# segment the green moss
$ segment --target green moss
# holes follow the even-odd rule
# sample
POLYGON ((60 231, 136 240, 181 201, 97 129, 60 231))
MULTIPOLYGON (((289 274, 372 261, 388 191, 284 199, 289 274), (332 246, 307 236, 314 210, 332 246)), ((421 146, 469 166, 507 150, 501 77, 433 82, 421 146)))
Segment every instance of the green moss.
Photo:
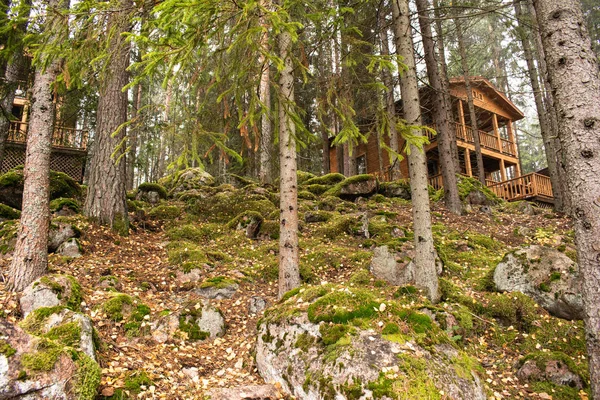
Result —
POLYGON ((73 353, 76 358, 77 371, 75 377, 74 391, 77 396, 77 399, 82 400, 92 400, 96 398, 97 390, 101 380, 101 369, 95 361, 83 352, 73 353))
POLYGON ((126 215, 116 214, 112 222, 112 226, 113 231, 123 237, 127 237, 129 234, 129 223, 128 216, 126 215))
POLYGON ((187 211, 193 214, 198 215, 205 220, 211 222, 227 222, 238 215, 246 211, 254 211, 259 213, 265 218, 278 209, 274 203, 265 196, 256 194, 249 194, 242 190, 238 190, 233 192, 222 192, 208 198, 197 198, 188 200, 186 207, 187 211))
POLYGON ((471 192, 475 191, 479 191, 483 193, 488 200, 495 204, 499 204, 501 201, 491 190, 482 184, 475 178, 471 177, 459 176, 458 179, 458 184, 459 196, 461 200, 465 200, 465 199, 471 192))
POLYGON ((353 328, 347 325, 341 324, 320 324, 319 330, 321 334, 321 338, 324 345, 328 346, 336 343, 343 337, 353 332, 353 328))
POLYGON ((22 355, 21 362, 22 366, 27 370, 34 371, 49 371, 53 369, 56 362, 60 356, 64 351, 64 347, 48 339, 40 339, 36 345, 35 351, 31 353, 26 353, 22 355))
POLYGON ((280 301, 283 302, 284 302, 300 293, 301 287, 297 287, 285 293, 282 297, 280 301))
POLYGON ((42 333, 41 328, 42 330, 43 325, 49 316, 60 312, 66 308, 63 306, 57 306, 53 307, 42 307, 35 310, 30 313, 19 325, 27 332, 34 335, 41 335, 42 333))
POLYGON ((61 172, 54 171, 50 171, 50 198, 51 200, 59 198, 77 198, 81 197, 82 193, 81 187, 75 180, 66 174, 61 172))
POLYGON ((552 319, 540 319, 531 330, 531 334, 524 338, 522 345, 520 347, 523 353, 533 352, 537 351, 537 347, 542 344, 544 349, 552 352, 561 351, 566 353, 575 359, 580 360, 585 359, 586 352, 585 335, 582 321, 568 321, 552 319))
MULTIPOLYGON (((584 398, 580 394, 578 389, 566 386, 557 385, 553 383, 549 382, 534 382, 529 385, 530 390, 535 393, 544 393, 551 394, 553 400, 568 400, 579 399, 584 398)), ((586 398, 591 398, 589 391, 589 389, 583 391, 587 393, 586 398)))
POLYGON ((150 378, 145 371, 141 370, 142 371, 135 371, 126 378, 124 382, 124 388, 134 394, 140 393, 143 389, 143 387, 148 387, 154 384, 154 383, 150 378))
POLYGON ((181 313, 179 317, 179 330, 186 333, 189 340, 204 340, 210 337, 210 332, 202 331, 196 322, 198 318, 202 317, 202 308, 197 309, 193 306, 190 306, 181 313))
POLYGON ((333 187, 323 194, 326 196, 331 196, 340 197, 342 189, 350 185, 364 182, 369 181, 375 179, 373 175, 365 174, 357 175, 349 177, 342 181, 338 183, 333 187))
MULTIPOLYGON (((376 399, 380 399, 386 397, 393 399, 398 399, 398 396, 394 387, 394 380, 386 378, 384 374, 380 374, 379 378, 375 381, 367 383, 367 388, 373 392, 373 397, 376 399)), ((419 397, 414 397, 414 399, 421 398, 419 397)), ((429 397, 422 397, 422 398, 429 398, 429 397)))
POLYGON ((151 209, 148 215, 152 218, 162 220, 172 220, 177 218, 181 216, 182 211, 181 211, 180 207, 176 206, 166 205, 160 205, 151 209))
POLYGON ((573 359, 563 352, 559 351, 547 352, 537 351, 529 354, 519 360, 519 366, 522 366, 526 361, 531 361, 535 362, 537 367, 542 371, 545 371, 547 364, 552 361, 557 361, 565 365, 572 372, 576 374, 581 378, 583 382, 587 382, 589 379, 589 373, 586 365, 582 364, 576 364, 573 359))
POLYGON ((299 190, 297 195, 299 200, 317 200, 317 196, 309 191, 305 190, 299 190))
POLYGON ((329 186, 337 184, 345 180, 346 178, 345 176, 339 173, 330 173, 319 177, 315 177, 302 183, 302 184, 306 186, 313 185, 324 185, 329 186))
POLYGON ((329 239, 335 239, 344 234, 352 234, 358 230, 360 223, 354 216, 334 215, 328 223, 318 228, 315 233, 319 236, 323 236, 329 239))
POLYGON ((513 325, 522 330, 529 331, 533 326, 533 322, 539 317, 539 311, 536 303, 530 297, 518 292, 513 292, 506 294, 494 294, 490 295, 487 309, 487 313, 493 317, 508 325, 513 325))
POLYGON ((47 333, 43 335, 44 337, 55 341, 65 346, 74 347, 80 343, 81 337, 81 327, 79 322, 73 321, 74 322, 65 323, 52 328, 47 333))
POLYGON ((381 335, 392 335, 401 333, 400 327, 397 324, 393 323, 387 323, 383 328, 381 333, 383 334, 381 335))
POLYGON ((205 280, 199 287, 202 288, 215 288, 219 289, 221 288, 225 288, 238 284, 235 280, 222 276, 219 276, 211 278, 205 280))
POLYGON ((0 176, 0 187, 14 187, 23 186, 24 181, 23 176, 22 165, 20 169, 13 169, 0 176))
POLYGON ((209 262, 208 257, 201 247, 191 242, 181 241, 172 242, 167 245, 167 251, 169 263, 180 266, 182 270, 186 273, 190 272, 192 269, 201 268, 209 262))
POLYGON ((5 340, 4 339, 0 339, 0 353, 8 358, 16 354, 16 349, 15 349, 5 340))
POLYGON ((228 222, 226 226, 229 229, 238 229, 238 227, 246 228, 250 224, 256 224, 261 225, 264 219, 262 215, 258 211, 248 210, 241 213, 228 222))
POLYGON ((370 272, 364 269, 358 271, 351 275, 349 282, 355 285, 368 285, 371 281, 372 276, 370 272))
POLYGON ((263 220, 259 230, 259 237, 266 237, 275 240, 279 239, 280 235, 280 222, 272 220, 263 220))
POLYGON ((47 275, 40 278, 40 282, 52 290, 52 292, 56 294, 59 300, 63 300, 66 307, 74 311, 79 311, 82 300, 82 290, 81 286, 73 276, 67 275, 47 275), (69 289, 68 293, 65 293, 67 290, 59 280, 60 279, 67 279, 69 282, 69 289), (68 298, 63 299, 64 294, 68 294, 68 298))
POLYGON ((331 188, 331 186, 330 185, 318 184, 313 184, 309 185, 303 186, 304 189, 309 192, 317 196, 321 195, 331 188))
POLYGON ((118 322, 124 319, 125 307, 130 307, 134 305, 134 300, 131 296, 124 294, 116 294, 110 299, 105 302, 102 307, 102 311, 106 314, 108 318, 114 321, 118 322))
POLYGON ((363 386, 359 378, 354 378, 351 383, 350 381, 340 386, 340 391, 345 395, 347 400, 358 400, 364 395, 364 391, 363 386))
POLYGON ((28 379, 28 376, 26 371, 24 370, 20 370, 17 377, 17 381, 24 381, 28 379))
POLYGON ((153 191, 158 193, 160 198, 162 199, 166 199, 167 197, 167 192, 164 186, 161 185, 157 183, 143 183, 138 187, 138 191, 145 192, 149 192, 153 191))
POLYGON ((299 349, 303 351, 304 352, 308 352, 310 348, 314 346, 316 342, 316 338, 313 336, 307 333, 303 333, 298 335, 297 339, 294 345, 294 347, 299 349))
POLYGON ((7 205, 3 204, 0 203, 0 217, 1 219, 10 220, 17 220, 21 217, 21 212, 18 210, 11 207, 7 205))
POLYGON ((485 312, 485 307, 478 301, 474 298, 470 296, 463 294, 459 288, 447 279, 441 278, 439 280, 439 286, 441 294, 441 299, 444 301, 457 303, 462 305, 466 307, 474 313, 480 315, 485 312))
POLYGON ((307 181, 316 177, 313 173, 298 170, 297 173, 297 182, 299 185, 303 184, 307 181))
POLYGON ((65 208, 72 210, 76 213, 80 213, 80 207, 79 203, 75 200, 70 198, 58 198, 50 201, 50 212, 57 212, 65 208))
POLYGON ((377 312, 379 305, 372 294, 367 291, 358 289, 343 291, 336 291, 329 293, 318 299, 308 307, 307 311, 309 320, 314 323, 322 322, 347 323, 358 318, 372 318, 377 312))

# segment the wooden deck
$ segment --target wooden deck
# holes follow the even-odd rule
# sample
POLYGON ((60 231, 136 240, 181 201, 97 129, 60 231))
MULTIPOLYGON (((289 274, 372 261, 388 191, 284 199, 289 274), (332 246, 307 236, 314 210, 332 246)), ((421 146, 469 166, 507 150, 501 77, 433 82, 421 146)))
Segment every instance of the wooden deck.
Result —
POLYGON ((505 181, 492 184, 488 186, 497 196, 508 201, 527 200, 540 201, 546 203, 553 203, 554 201, 551 182, 548 176, 535 173, 531 173, 520 177, 505 181))
MULTIPOLYGON (((59 126, 55 126, 52 138, 52 147, 75 150, 85 152, 87 148, 88 138, 88 132, 84 130, 70 128, 59 126)), ((10 123, 8 141, 14 143, 26 143, 27 139, 28 123, 18 121, 14 121, 10 123)))
MULTIPOLYGON (((516 143, 510 141, 479 129, 479 136, 481 147, 485 149, 509 156, 513 157, 517 157, 516 143)), ((473 131, 472 127, 455 122, 454 124, 454 128, 456 139, 465 143, 474 144, 473 131)), ((431 142, 435 141, 437 137, 427 130, 426 134, 431 142)), ((430 127, 435 130, 436 129, 435 125, 431 125, 430 127)))

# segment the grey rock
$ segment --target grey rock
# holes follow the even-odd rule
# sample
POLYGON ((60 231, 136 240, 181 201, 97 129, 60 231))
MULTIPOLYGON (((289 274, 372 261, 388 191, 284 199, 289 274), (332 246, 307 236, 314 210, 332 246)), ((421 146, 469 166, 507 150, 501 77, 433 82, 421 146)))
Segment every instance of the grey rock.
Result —
POLYGON ((413 382, 410 375, 404 375, 402 369, 404 361, 397 355, 408 357, 418 357, 420 362, 426 363, 426 370, 430 380, 438 390, 443 390, 450 399, 486 400, 485 390, 478 376, 474 373, 469 377, 460 377, 452 366, 453 361, 459 354, 457 350, 437 348, 426 349, 411 341, 403 344, 392 342, 373 332, 357 329, 356 333, 350 336, 350 344, 336 349, 336 359, 328 359, 322 350, 319 339, 321 338, 320 325, 311 323, 304 312, 277 322, 267 321, 260 325, 257 333, 256 356, 256 365, 259 373, 265 381, 281 385, 283 391, 300 400, 314 400, 347 399, 339 387, 348 383, 362 382, 362 393, 360 399, 373 399, 373 393, 368 388, 368 383, 378 380, 383 369, 393 370, 400 381, 399 385, 410 386, 413 382), (322 377, 332 383, 326 389, 316 381, 305 384, 308 375, 322 377), (305 344, 310 337, 314 340, 314 344, 300 349, 295 345, 300 337, 305 344))
POLYGON ((192 282, 193 283, 200 281, 202 278, 202 274, 200 269, 195 268, 186 273, 182 271, 178 271, 177 274, 176 278, 177 282, 181 284, 186 283, 192 282))
POLYGON ((136 200, 139 200, 147 202, 151 204, 151 205, 155 205, 159 203, 160 201, 160 194, 156 191, 139 191, 136 196, 136 200))
POLYGON ((74 228, 72 224, 64 222, 60 222, 56 224, 52 224, 49 231, 48 242, 48 252, 56 252, 60 245, 68 240, 72 238, 77 238, 79 235, 78 231, 74 228))
POLYGON ((483 205, 485 206, 481 206, 479 210, 484 213, 491 215, 492 215, 493 212, 491 207, 487 205, 483 205))
MULTIPOLYGON (((414 284, 415 276, 415 266, 413 260, 415 256, 414 245, 412 242, 406 242, 399 251, 392 251, 386 246, 381 246, 374 249, 373 256, 370 266, 370 272, 376 277, 394 285, 399 286, 414 284)), ((436 253, 436 268, 438 275, 442 273, 443 268, 443 264, 436 253)))
POLYGON ((214 389, 209 390, 208 397, 211 400, 276 400, 282 398, 280 392, 272 385, 251 385, 249 386, 245 386, 232 388, 214 389))
POLYGON ((467 204, 483 206, 491 206, 496 204, 496 201, 489 199, 481 190, 474 189, 469 193, 465 199, 465 201, 467 204))
POLYGON ((108 289, 112 288, 119 292, 122 290, 122 286, 117 277, 113 276, 104 276, 100 278, 100 280, 97 285, 98 288, 107 289, 108 289))
POLYGON ((207 299, 215 299, 219 300, 231 298, 237 291, 239 287, 238 283, 234 283, 224 286, 210 286, 208 287, 195 289, 193 292, 207 299))
POLYGON ((494 280, 497 290, 506 292, 517 291, 529 296, 550 313, 557 317, 572 320, 583 319, 583 301, 581 293, 581 278, 577 264, 564 254, 552 248, 536 245, 532 245, 507 254, 502 261, 496 268, 494 274, 494 280))
POLYGON ((267 306, 267 302, 264 298, 256 296, 254 296, 250 298, 249 303, 249 312, 252 314, 258 314, 262 312, 267 306))
POLYGON ((173 185, 172 194, 178 194, 182 192, 194 189, 198 189, 205 186, 209 186, 214 184, 214 178, 207 172, 200 168, 189 168, 179 175, 178 179, 173 185))
POLYGON ((202 308, 202 313, 201 317, 196 319, 196 323, 201 331, 208 332, 211 338, 219 337, 225 335, 225 321, 223 316, 219 309, 207 301, 204 304, 202 308))
POLYGON ((380 186, 379 192, 383 195, 390 198, 394 197, 401 198, 407 200, 411 200, 411 193, 409 184, 402 182, 388 182, 380 186))
POLYGON ((82 256, 79 240, 75 238, 71 238, 61 244, 58 248, 56 254, 68 257, 74 258, 78 258, 82 256))
MULTIPOLYGON (((23 369, 21 361, 24 354, 37 352, 38 337, 26 332, 18 326, 0 319, 0 339, 4 341, 16 351, 13 355, 0 354, 0 399, 10 399, 15 398, 32 400, 37 399, 74 399, 74 385, 80 377, 77 362, 66 352, 58 358, 51 371, 38 371, 34 374, 27 374, 25 378, 19 375, 23 369)), ((79 322, 82 333, 79 348, 75 347, 75 351, 81 351, 80 357, 84 357, 83 353, 95 360, 92 338, 92 327, 90 319, 82 314, 73 312, 69 310, 63 310, 59 313, 51 316, 42 324, 40 333, 44 333, 53 327, 72 322, 79 322)), ((86 383, 97 386, 100 382, 98 374, 96 382, 91 380, 86 383)))
POLYGON ((220 310, 207 300, 200 300, 197 304, 189 303, 181 310, 162 317, 150 323, 152 338, 159 343, 164 343, 173 337, 179 329, 181 318, 186 323, 190 324, 192 323, 197 325, 201 331, 208 333, 210 338, 220 337, 224 335, 226 330, 225 321, 220 310), (193 313, 185 310, 195 310, 193 313))
POLYGON ((584 388, 584 383, 581 377, 575 372, 570 370, 567 364, 560 360, 556 359, 552 359, 546 360, 542 363, 537 363, 535 360, 531 359, 522 363, 517 372, 516 375, 521 381, 527 383, 545 381, 553 383, 557 385, 571 387, 580 390, 584 388), (544 369, 540 369, 543 364, 544 369))
POLYGON ((33 311, 42 307, 53 307, 66 304, 71 297, 73 290, 74 279, 65 275, 48 275, 33 282, 24 290, 22 295, 19 299, 22 313, 26 316, 33 311), (60 290, 56 289, 60 286, 60 290))
POLYGON ((178 330, 179 326, 179 313, 173 313, 166 316, 164 316, 150 323, 151 329, 151 335, 154 341, 158 343, 164 343, 173 337, 174 333, 178 330))
POLYGON ((360 196, 367 197, 377 192, 377 178, 373 176, 368 179, 363 181, 357 182, 349 183, 341 187, 340 192, 340 197, 345 198, 355 198, 360 196))

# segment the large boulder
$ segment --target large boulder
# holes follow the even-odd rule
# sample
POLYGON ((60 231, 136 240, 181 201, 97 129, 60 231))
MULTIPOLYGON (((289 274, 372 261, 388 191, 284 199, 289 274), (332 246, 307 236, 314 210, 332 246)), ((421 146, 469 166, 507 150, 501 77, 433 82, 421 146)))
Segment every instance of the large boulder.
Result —
POLYGON ((428 394, 443 391, 448 398, 457 399, 482 400, 486 398, 483 386, 474 369, 478 363, 456 348, 447 335, 425 315, 393 301, 382 302, 369 292, 346 287, 321 286, 287 293, 283 301, 265 312, 265 317, 259 322, 256 349, 256 365, 261 376, 268 382, 279 384, 285 392, 301 400, 397 398, 400 393, 406 398, 427 398, 428 394))
POLYGON ((507 254, 495 269, 493 278, 497 290, 509 292, 516 291, 523 293, 532 298, 551 314, 557 317, 572 320, 583 319, 583 301, 581 293, 581 278, 577 264, 563 253, 552 248, 538 245, 532 245, 507 254))
POLYGON ((379 186, 379 193, 387 197, 393 198, 394 197, 403 199, 407 200, 411 200, 411 191, 409 182, 404 180, 396 180, 398 181, 386 182, 381 182, 379 186))
POLYGON ((161 199, 167 199, 167 192, 165 188, 161 185, 157 183, 147 183, 149 182, 139 185, 136 195, 136 200, 140 201, 144 201, 149 203, 155 205, 159 203, 161 199))
POLYGON ((207 279, 201 284, 199 288, 195 289, 194 292, 204 298, 209 299, 215 299, 219 300, 231 298, 237 291, 239 287, 238 283, 235 280, 221 276, 207 279))
POLYGON ((174 312, 162 317, 151 324, 152 334, 153 339, 159 343, 164 343, 176 336, 183 334, 190 340, 204 340, 219 337, 224 335, 226 327, 224 318, 220 310, 207 300, 200 300, 197 302, 191 302, 183 306, 180 311, 174 312))
POLYGON ((578 367, 567 355, 561 352, 535 352, 526 356, 517 363, 517 376, 523 383, 550 382, 556 385, 563 386, 580 390, 586 387, 585 378, 581 375, 585 373, 582 367, 578 367))
POLYGON ((217 389, 211 389, 207 395, 209 400, 277 400, 283 398, 280 392, 274 385, 250 385, 240 387, 217 389))
POLYGON ((335 196, 340 198, 353 200, 359 197, 367 197, 376 193, 378 188, 378 181, 375 176, 366 174, 349 177, 340 182, 323 194, 326 196, 335 196))
POLYGON ((61 245, 65 242, 73 238, 78 238, 81 233, 78 228, 69 222, 59 221, 51 224, 49 231, 48 240, 48 252, 56 252, 61 245))
POLYGON ((63 306, 78 312, 82 300, 81 287, 75 278, 69 275, 46 275, 33 282, 24 290, 20 300, 21 310, 24 316, 27 316, 36 309, 60 306, 63 306))
MULTIPOLYGON (((373 257, 369 269, 374 276, 387 282, 393 285, 399 286, 412 285, 415 283, 415 265, 413 261, 415 254, 414 244, 411 242, 405 242, 399 250, 392 250, 386 245, 375 248, 373 252, 373 257)), ((443 269, 443 264, 436 252, 436 272, 440 275, 443 269)))
POLYGON ((56 254, 66 257, 74 258, 78 258, 82 256, 82 249, 79 240, 75 238, 71 238, 60 245, 56 252, 56 254))
POLYGON ((459 176, 458 183, 459 196, 463 202, 469 205, 484 206, 490 206, 499 204, 501 200, 488 188, 482 184, 476 179, 472 177, 459 176))
POLYGON ((0 399, 16 398, 31 399, 76 399, 91 400, 95 398, 101 375, 101 370, 95 360, 94 347, 92 337, 93 328, 90 319, 82 314, 60 307, 38 309, 21 323, 22 328, 0 319, 0 399))
POLYGON ((176 195, 185 191, 196 189, 199 189, 205 186, 210 186, 214 184, 214 178, 207 172, 201 168, 189 168, 176 174, 170 183, 172 188, 170 192, 171 195, 176 195))

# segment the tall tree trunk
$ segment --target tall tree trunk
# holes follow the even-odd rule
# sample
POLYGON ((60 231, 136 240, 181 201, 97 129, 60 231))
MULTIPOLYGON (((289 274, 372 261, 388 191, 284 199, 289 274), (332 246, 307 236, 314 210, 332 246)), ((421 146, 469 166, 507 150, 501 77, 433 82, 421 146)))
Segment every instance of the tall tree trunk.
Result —
POLYGON ((91 162, 88 191, 84 208, 85 215, 94 218, 101 224, 110 226, 121 234, 126 235, 128 231, 128 219, 126 203, 126 163, 122 156, 125 149, 123 142, 125 135, 125 128, 121 129, 117 135, 113 135, 116 130, 127 121, 127 94, 121 90, 128 84, 128 74, 126 70, 129 64, 130 52, 130 45, 122 33, 129 32, 131 27, 129 17, 130 11, 133 7, 132 0, 120 0, 118 4, 118 10, 111 13, 108 18, 108 22, 106 31, 109 36, 109 56, 107 69, 100 82, 97 118, 95 151, 91 162))
MULTIPOLYGON (((259 173, 260 182, 264 184, 273 182, 272 148, 273 144, 273 138, 271 124, 271 103, 270 80, 270 67, 269 62, 264 55, 261 55, 259 62, 262 69, 260 81, 259 94, 260 100, 267 111, 262 115, 261 119, 260 154, 259 173)), ((261 42, 261 46, 265 54, 268 50, 268 39, 267 26, 263 23, 265 30, 261 42)))
POLYGON ((481 149, 477 116, 474 104, 473 95, 470 79, 470 73, 468 64, 467 53, 464 41, 462 22, 458 16, 454 21, 455 21, 457 39, 465 85, 468 107, 471 123, 472 133, 476 155, 476 162, 478 173, 478 178, 482 185, 486 186, 485 178, 485 174, 482 154, 481 149))
POLYGON ((288 291, 300 286, 299 265, 298 232, 297 171, 295 125, 290 115, 293 111, 294 97, 294 80, 292 58, 292 38, 289 32, 285 31, 279 34, 279 46, 280 56, 284 63, 284 67, 280 73, 279 82, 279 88, 281 95, 281 99, 279 103, 279 130, 280 186, 280 230, 279 253, 279 288, 278 297, 280 298, 288 291))
MULTIPOLYGON (((435 303, 439 301, 440 297, 437 273, 435 263, 435 252, 431 227, 431 220, 428 190, 426 158, 424 150, 411 145, 411 150, 408 156, 410 183, 412 195, 413 224, 415 243, 415 284, 424 290, 428 298, 435 303)), ((404 117, 409 126, 421 126, 421 114, 412 36, 409 14, 408 0, 392 0, 392 10, 393 14, 397 54, 403 57, 403 63, 408 67, 400 81, 404 109, 404 117)))
MULTIPOLYGON (((382 79, 386 90, 385 97, 385 102, 387 114, 387 118, 389 123, 389 146, 394 154, 389 155, 390 172, 392 180, 402 179, 400 164, 397 160, 400 153, 398 132, 396 127, 397 119, 394 95, 394 81, 391 73, 387 68, 382 68, 382 79)), ((379 32, 381 47, 381 53, 384 57, 390 55, 387 21, 383 10, 379 10, 379 32)), ((380 164, 384 161, 380 158, 380 164)), ((378 145, 378 150, 382 147, 378 145)))
POLYGON ((519 26, 517 32, 522 45, 534 98, 543 141, 545 150, 547 163, 555 201, 555 208, 559 211, 563 211, 562 190, 557 163, 556 151, 551 126, 549 119, 549 111, 545 107, 537 69, 535 64, 530 38, 531 32, 526 31, 524 20, 525 16, 522 9, 521 0, 514 0, 515 15, 519 26))
MULTIPOLYGON (((12 114, 12 107, 15 97, 15 92, 17 88, 19 79, 22 75, 27 64, 26 58, 23 52, 23 49, 20 45, 14 52, 9 62, 1 68, 4 70, 4 88, 7 94, 0 101, 0 169, 4 159, 5 150, 10 128, 10 122, 14 117, 12 114)), ((29 17, 31 9, 31 0, 22 0, 19 18, 25 21, 16 27, 20 34, 25 35, 28 25, 29 17)))
MULTIPOLYGON (((49 178, 51 146, 55 113, 55 108, 53 84, 60 72, 61 60, 53 59, 48 65, 36 67, 31 108, 31 121, 27 138, 26 157, 24 169, 24 186, 22 212, 12 261, 9 268, 8 289, 14 291, 21 291, 38 278, 46 273, 48 264, 48 233, 50 217, 48 204, 49 200, 49 178)), ((46 4, 47 19, 44 28, 49 30, 68 23, 60 20, 59 7, 65 5, 68 9, 68 2, 57 0, 49 0, 46 4)), ((51 32, 51 43, 58 37, 58 32, 51 32)))
POLYGON ((556 166, 560 188, 557 189, 560 193, 561 203, 558 207, 555 203, 557 210, 567 213, 571 213, 571 202, 569 197, 565 166, 563 161, 564 153, 560 141, 558 131, 558 117, 548 77, 548 73, 542 41, 539 28, 537 24, 537 18, 535 9, 532 2, 528 0, 527 4, 534 28, 532 33, 535 40, 533 46, 535 50, 535 56, 541 75, 540 80, 543 84, 544 92, 544 103, 554 148, 555 152, 556 166))
POLYGON ((133 99, 132 116, 135 121, 130 130, 128 138, 130 150, 127 155, 126 180, 126 190, 130 190, 134 189, 134 181, 137 152, 138 134, 141 124, 140 120, 141 116, 140 110, 142 106, 143 85, 139 83, 133 87, 133 99))
POLYGON ((452 108, 452 102, 450 94, 448 73, 446 59, 444 34, 441 15, 438 0, 433 0, 435 23, 436 21, 436 31, 438 52, 439 70, 442 94, 448 111, 449 109, 450 125, 450 135, 451 139, 450 144, 456 172, 458 174, 462 173, 458 155, 458 147, 456 137, 456 123, 457 119, 452 108))
POLYGON ((443 89, 437 61, 435 55, 435 46, 433 40, 429 14, 429 0, 416 0, 418 12, 428 77, 429 81, 434 93, 433 113, 434 121, 436 125, 438 134, 437 136, 445 198, 445 204, 450 211, 456 214, 461 214, 462 210, 462 204, 458 192, 455 161, 452 153, 451 142, 456 140, 452 132, 450 124, 450 112, 444 98, 443 89))
POLYGON ((584 302, 586 340, 593 399, 600 399, 600 306, 600 219, 600 106, 600 82, 598 62, 591 45, 580 4, 577 0, 536 0, 534 3, 542 37, 550 83, 558 115, 559 136, 565 156, 567 178, 572 205, 579 264, 582 277, 582 291, 584 302))

